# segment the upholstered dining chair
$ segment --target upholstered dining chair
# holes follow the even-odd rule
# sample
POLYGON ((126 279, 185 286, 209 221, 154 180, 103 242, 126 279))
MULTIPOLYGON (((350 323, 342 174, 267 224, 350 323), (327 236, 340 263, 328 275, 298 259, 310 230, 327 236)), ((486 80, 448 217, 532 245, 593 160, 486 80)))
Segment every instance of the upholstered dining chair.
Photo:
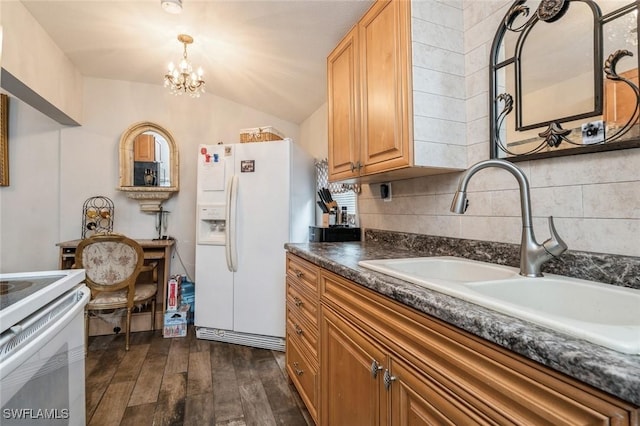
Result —
POLYGON ((85 344, 88 340, 89 324, 89 311, 100 311, 126 308, 125 349, 129 351, 132 308, 136 305, 151 302, 151 329, 155 331, 155 299, 157 291, 157 263, 144 265, 144 254, 140 245, 134 240, 123 235, 113 234, 98 234, 82 240, 77 247, 75 257, 75 268, 85 269, 86 276, 85 281, 91 292, 91 298, 85 309, 85 344), (152 271, 154 276, 154 283, 136 283, 138 276, 145 271, 152 271))

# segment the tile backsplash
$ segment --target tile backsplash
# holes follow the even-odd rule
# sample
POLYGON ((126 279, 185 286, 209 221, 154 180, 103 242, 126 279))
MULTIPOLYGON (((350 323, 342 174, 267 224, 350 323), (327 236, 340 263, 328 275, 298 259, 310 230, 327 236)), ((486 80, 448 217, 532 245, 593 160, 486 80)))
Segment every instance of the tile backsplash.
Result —
MULTIPOLYGON (((640 147, 626 150, 568 156, 517 163, 524 171, 531 186, 531 203, 537 240, 542 243, 549 235, 547 216, 554 216, 556 228, 571 250, 640 257, 640 147)), ((448 211, 461 173, 431 176, 392 182, 393 199, 389 202, 381 201, 379 194, 379 184, 364 184, 358 199, 358 210, 361 227, 392 231, 514 244, 519 244, 521 236, 521 217, 518 185, 513 176, 503 170, 493 168, 480 171, 470 182, 468 194, 470 205, 465 215, 455 215, 448 211)), ((495 31, 511 4, 512 0, 462 1, 441 0, 422 5, 413 12, 413 22, 424 21, 459 29, 462 24, 463 41, 464 73, 457 67, 455 73, 435 68, 434 61, 414 62, 414 96, 419 91, 423 97, 444 97, 437 84, 418 81, 421 77, 448 73, 452 79, 464 75, 464 95, 458 90, 449 92, 456 99, 465 98, 466 119, 451 121, 448 143, 466 150, 467 166, 489 158, 489 120, 488 115, 489 55, 495 31), (460 125, 466 128, 463 141, 460 125), (429 10, 429 14, 420 14, 421 9, 429 10)), ((446 143, 441 126, 416 128, 416 140, 446 143), (425 134, 430 128, 434 133, 430 136, 425 134)), ((422 120, 441 121, 438 117, 421 117, 416 123, 422 120)), ((456 57, 461 53, 457 44, 450 54, 456 57)), ((445 51, 447 45, 442 44, 440 50, 445 51)))

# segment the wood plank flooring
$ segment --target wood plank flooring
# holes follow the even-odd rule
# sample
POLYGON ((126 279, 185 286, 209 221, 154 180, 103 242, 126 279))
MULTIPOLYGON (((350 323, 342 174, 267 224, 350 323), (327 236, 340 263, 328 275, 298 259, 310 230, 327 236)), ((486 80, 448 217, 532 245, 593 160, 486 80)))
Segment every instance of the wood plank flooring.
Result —
POLYGON ((166 339, 162 337, 161 331, 132 333, 130 351, 124 351, 124 334, 90 337, 86 362, 86 413, 88 425, 170 425, 263 426, 272 425, 301 426, 314 425, 298 394, 286 375, 284 353, 262 349, 196 339, 194 329, 190 326, 187 337, 166 339))

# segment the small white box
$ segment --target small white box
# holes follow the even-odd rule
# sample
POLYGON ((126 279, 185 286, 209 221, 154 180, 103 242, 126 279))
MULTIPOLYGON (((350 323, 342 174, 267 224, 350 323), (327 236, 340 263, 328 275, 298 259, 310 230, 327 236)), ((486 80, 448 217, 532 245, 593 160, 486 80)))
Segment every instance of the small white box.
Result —
POLYGON ((187 333, 188 313, 190 305, 182 305, 179 310, 169 311, 165 312, 163 332, 163 337, 167 338, 178 337, 185 337, 187 333))

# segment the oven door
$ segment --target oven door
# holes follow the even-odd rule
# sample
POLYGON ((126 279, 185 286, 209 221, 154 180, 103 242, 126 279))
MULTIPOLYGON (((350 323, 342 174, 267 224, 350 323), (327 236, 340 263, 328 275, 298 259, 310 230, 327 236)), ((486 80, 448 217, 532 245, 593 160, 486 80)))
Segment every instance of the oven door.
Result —
POLYGON ((81 285, 52 302, 12 327, 0 336, 0 378, 2 390, 0 394, 0 422, 3 426, 32 424, 63 425, 85 425, 85 376, 84 307, 91 296, 87 286, 81 285))

